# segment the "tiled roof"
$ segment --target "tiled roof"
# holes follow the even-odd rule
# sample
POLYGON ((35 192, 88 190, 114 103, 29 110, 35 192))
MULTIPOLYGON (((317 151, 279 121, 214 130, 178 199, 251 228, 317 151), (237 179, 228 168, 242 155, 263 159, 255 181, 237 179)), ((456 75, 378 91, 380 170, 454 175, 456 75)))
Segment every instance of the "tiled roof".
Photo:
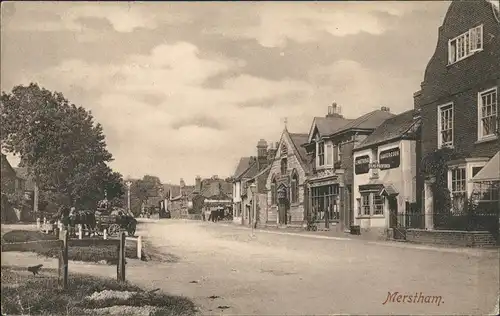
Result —
POLYGON ((410 110, 405 112, 387 119, 375 129, 375 131, 371 134, 361 143, 357 145, 355 149, 359 149, 368 147, 391 140, 396 139, 401 137, 412 127, 415 122, 413 118, 414 110, 410 110))
POLYGON ((334 134, 352 129, 374 129, 381 125, 384 121, 396 115, 387 111, 375 110, 364 115, 358 118, 353 120, 335 132, 332 134, 334 134))
POLYGON ((308 142, 308 138, 309 136, 308 134, 290 133, 289 134, 290 138, 295 147, 296 152, 299 154, 301 161, 306 169, 305 172, 309 171, 310 167, 309 158, 306 150, 302 145, 308 142))
POLYGON ((320 135, 323 136, 327 136, 333 134, 341 128, 347 124, 353 121, 352 119, 349 119, 337 117, 315 117, 314 119, 314 123, 318 130, 320 135))
POLYGON ((204 179, 201 183, 201 195, 206 198, 215 197, 219 197, 223 196, 230 197, 232 194, 232 184, 222 179, 204 179))
POLYGON ((234 174, 234 178, 236 178, 236 179, 242 176, 243 173, 249 169, 250 165, 251 157, 242 157, 239 162, 236 168, 236 170, 234 174))

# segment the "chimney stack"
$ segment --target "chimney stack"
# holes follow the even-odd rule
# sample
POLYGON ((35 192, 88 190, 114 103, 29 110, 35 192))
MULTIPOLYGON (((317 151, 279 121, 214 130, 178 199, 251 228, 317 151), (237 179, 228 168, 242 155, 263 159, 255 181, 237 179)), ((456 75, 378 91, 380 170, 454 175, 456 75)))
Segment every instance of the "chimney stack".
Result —
POLYGON ((201 191, 201 178, 199 175, 195 177, 195 191, 198 193, 202 192, 201 191))
POLYGON ((328 107, 328 114, 324 117, 330 118, 328 117, 332 117, 343 118, 343 117, 341 114, 341 109, 337 104, 336 102, 333 102, 331 106, 328 107))
POLYGON ((268 153, 268 146, 267 142, 263 139, 260 139, 256 147, 257 147, 257 168, 259 171, 262 170, 267 167, 268 153))
POLYGON ((268 150, 267 163, 270 164, 271 164, 275 157, 277 149, 274 143, 272 142, 270 142, 270 146, 268 150))
POLYGON ((388 107, 382 106, 381 109, 381 111, 390 112, 390 108, 388 107))

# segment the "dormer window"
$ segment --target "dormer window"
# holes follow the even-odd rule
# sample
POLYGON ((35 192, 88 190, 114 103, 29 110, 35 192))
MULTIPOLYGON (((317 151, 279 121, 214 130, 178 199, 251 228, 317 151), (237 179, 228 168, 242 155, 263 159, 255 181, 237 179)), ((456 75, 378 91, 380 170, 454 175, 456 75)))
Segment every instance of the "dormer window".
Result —
POLYGON ((471 29, 464 33, 448 41, 448 65, 455 63, 464 59, 483 49, 483 25, 481 25, 471 29))

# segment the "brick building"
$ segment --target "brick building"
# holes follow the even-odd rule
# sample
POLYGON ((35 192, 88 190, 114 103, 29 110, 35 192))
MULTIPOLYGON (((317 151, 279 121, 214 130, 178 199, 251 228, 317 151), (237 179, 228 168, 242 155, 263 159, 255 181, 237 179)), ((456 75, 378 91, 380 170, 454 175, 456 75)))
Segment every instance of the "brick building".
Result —
POLYGON ((295 225, 302 226, 304 219, 305 208, 307 207, 307 191, 304 185, 306 179, 311 173, 310 161, 305 149, 300 145, 308 141, 308 134, 290 133, 285 126, 279 142, 276 147, 276 152, 272 161, 268 177, 266 183, 266 189, 268 190, 267 201, 269 208, 266 216, 268 225, 295 225))
POLYGON ((329 109, 328 114, 324 117, 318 117, 314 118, 307 140, 304 147, 312 158, 312 173, 307 182, 308 210, 314 213, 319 221, 324 222, 324 214, 329 214, 330 221, 339 223, 336 228, 341 231, 349 228, 353 222, 352 216, 353 210, 353 164, 352 153, 354 146, 362 141, 387 119, 394 116, 386 107, 368 113, 356 119, 347 119, 342 116, 335 103, 329 109))
MULTIPOLYGON (((448 162, 448 188, 451 192, 453 207, 460 207, 474 189, 473 178, 500 149, 500 141, 497 136, 498 126, 498 94, 500 86, 500 28, 498 12, 498 1, 481 1, 456 1, 451 3, 443 22, 438 31, 438 39, 436 49, 427 66, 420 90, 414 94, 414 107, 420 114, 422 125, 422 138, 417 155, 419 160, 442 148, 451 148, 458 159, 448 162)), ((425 228, 433 229, 434 200, 432 186, 433 178, 420 174, 417 178, 417 192, 424 192, 417 196, 420 207, 425 213, 425 228)), ((500 172, 498 165, 495 169, 496 175, 500 172)))

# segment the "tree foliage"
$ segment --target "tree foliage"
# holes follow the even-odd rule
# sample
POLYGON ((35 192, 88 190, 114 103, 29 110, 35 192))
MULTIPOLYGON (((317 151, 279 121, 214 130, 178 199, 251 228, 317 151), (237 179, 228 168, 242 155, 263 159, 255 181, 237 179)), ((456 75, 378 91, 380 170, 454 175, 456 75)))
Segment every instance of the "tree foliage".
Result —
POLYGON ((15 86, 10 94, 2 92, 0 109, 2 121, 1 128, 1 145, 3 149, 20 157, 21 166, 27 167, 29 175, 37 182, 41 190, 52 192, 56 197, 58 204, 74 205, 80 207, 93 207, 99 198, 103 198, 105 189, 110 199, 123 195, 122 179, 120 174, 112 171, 107 164, 112 161, 112 155, 107 150, 102 126, 95 122, 91 112, 86 110, 82 107, 70 103, 61 93, 51 92, 32 83, 28 86, 15 86))
MULTIPOLYGON (((146 175, 141 179, 131 180, 130 196, 131 208, 132 212, 136 215, 140 214, 142 206, 148 204, 148 201, 153 198, 158 198, 161 196, 165 197, 165 192, 161 192, 163 187, 161 182, 159 178, 155 176, 150 175, 146 175)), ((127 198, 125 195, 124 202, 126 203, 127 198)))
POLYGON ((452 160, 457 158, 457 154, 452 148, 442 148, 427 154, 421 161, 421 169, 424 175, 431 178, 435 178, 432 184, 432 188, 434 199, 435 210, 438 212, 443 212, 451 209, 452 204, 451 201, 451 193, 448 188, 448 181, 447 176, 448 168, 447 163, 452 160))

